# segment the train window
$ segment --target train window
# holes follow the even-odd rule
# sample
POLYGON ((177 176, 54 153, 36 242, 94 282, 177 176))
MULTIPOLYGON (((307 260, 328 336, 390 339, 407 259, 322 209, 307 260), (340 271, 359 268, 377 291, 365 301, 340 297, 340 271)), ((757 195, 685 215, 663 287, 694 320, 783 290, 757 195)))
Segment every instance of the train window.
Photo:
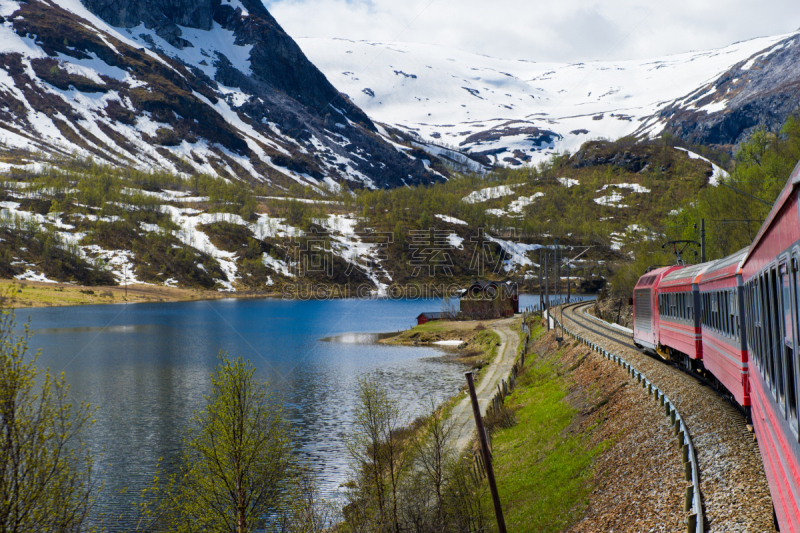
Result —
POLYGON ((707 308, 706 301, 706 294, 701 294, 700 300, 701 306, 700 311, 701 321, 703 325, 706 325, 706 312, 707 308))
POLYGON ((780 264, 779 271, 781 288, 783 335, 783 343, 782 350, 786 397, 786 412, 791 424, 796 430, 797 426, 797 415, 794 350, 794 319, 792 311, 792 296, 791 279, 787 270, 787 264, 780 264))
POLYGON ((684 318, 685 320, 689 320, 689 311, 690 313, 689 306, 689 299, 690 293, 685 293, 684 296, 683 308, 684 314, 684 318))
POLYGON ((681 296, 681 318, 684 320, 688 319, 686 307, 687 295, 686 293, 682 293, 681 296))
POLYGON ((795 386, 793 390, 795 397, 794 405, 795 411, 795 430, 800 435, 800 423, 798 420, 798 412, 800 409, 800 397, 798 397, 798 391, 800 388, 800 359, 799 355, 800 347, 797 337, 800 333, 800 269, 798 269, 798 259, 795 255, 791 261, 791 270, 793 290, 792 314, 794 318, 793 322, 795 327, 795 345, 794 358, 792 362, 791 371, 787 368, 787 375, 793 375, 795 386))
POLYGON ((700 297, 700 319, 702 324, 704 325, 706 324, 705 315, 706 308, 705 299, 705 294, 701 294, 700 297))
POLYGON ((728 300, 727 296, 727 292, 720 292, 720 295, 722 303, 723 304, 721 308, 723 328, 723 332, 726 336, 730 336, 729 310, 728 300))
POLYGON ((761 339, 764 333, 764 328, 761 322, 761 292, 759 289, 759 278, 753 279, 753 316, 755 319, 755 335, 753 335, 753 345, 756 355, 758 358, 758 367, 763 377, 764 374, 764 352, 761 347, 761 339))
POLYGON ((746 283, 743 289, 745 308, 745 316, 748 317, 744 322, 745 328, 747 333, 746 340, 747 344, 745 347, 750 351, 750 360, 754 361, 757 367, 757 358, 752 348, 754 315, 752 309, 752 292, 751 283, 746 283))
POLYGON ((772 367, 771 353, 772 347, 770 333, 770 313, 767 286, 767 278, 765 274, 761 274, 759 282, 759 290, 762 318, 761 329, 762 333, 761 346, 763 362, 764 367, 763 372, 765 380, 770 390, 772 386, 772 375, 771 377, 772 367))
POLYGON ((708 294, 709 300, 709 326, 713 331, 714 327, 714 310, 715 302, 714 293, 712 292, 708 294))
POLYGON ((728 291, 722 292, 722 299, 725 300, 725 333, 729 338, 733 333, 733 323, 731 320, 731 301, 728 295, 728 291))
POLYGON ((680 296, 680 318, 684 320, 686 319, 685 307, 686 295, 685 293, 681 293, 680 296))
POLYGON ((727 292, 728 310, 728 320, 730 327, 730 337, 734 339, 736 335, 735 316, 735 310, 734 293, 731 289, 727 292))
POLYGON ((781 341, 781 312, 779 300, 779 289, 776 269, 772 268, 769 273, 768 281, 770 289, 769 295, 771 304, 771 317, 772 341, 773 341, 771 353, 773 363, 772 376, 774 381, 773 385, 776 395, 776 399, 783 412, 785 413, 785 406, 783 372, 781 341))
POLYGON ((753 282, 754 288, 754 314, 758 325, 755 338, 753 342, 759 359, 759 366, 762 376, 765 374, 764 369, 764 356, 762 340, 763 338, 763 310, 762 306, 760 278, 757 277, 753 282))

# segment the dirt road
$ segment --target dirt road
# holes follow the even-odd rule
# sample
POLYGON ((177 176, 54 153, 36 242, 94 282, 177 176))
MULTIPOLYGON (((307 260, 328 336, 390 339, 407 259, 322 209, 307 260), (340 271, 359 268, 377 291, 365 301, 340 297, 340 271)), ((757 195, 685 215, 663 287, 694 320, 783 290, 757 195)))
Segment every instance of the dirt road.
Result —
MULTIPOLYGON (((511 325, 519 320, 515 318, 509 318, 493 322, 489 327, 499 335, 501 342, 496 358, 484 370, 481 381, 476 386, 476 391, 482 414, 485 414, 486 409, 497 390, 497 386, 503 379, 507 379, 515 362, 519 341, 519 334, 511 329, 511 325)), ((464 451, 475 434, 475 423, 469 395, 465 395, 454 408, 451 415, 454 429, 454 437, 459 451, 464 451)))

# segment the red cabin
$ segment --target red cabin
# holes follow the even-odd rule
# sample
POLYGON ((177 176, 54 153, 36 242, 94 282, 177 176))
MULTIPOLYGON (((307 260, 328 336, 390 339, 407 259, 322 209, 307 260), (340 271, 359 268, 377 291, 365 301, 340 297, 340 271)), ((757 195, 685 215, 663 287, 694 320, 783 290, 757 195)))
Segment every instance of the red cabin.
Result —
POLYGON ((445 319, 450 317, 450 315, 445 313, 439 312, 425 312, 418 315, 417 319, 418 325, 421 325, 431 321, 440 320, 445 319))
POLYGON ((735 400, 743 407, 750 407, 748 368, 748 358, 745 332, 740 326, 744 311, 743 286, 741 269, 748 247, 726 258, 713 263, 702 275, 699 282, 700 296, 702 307, 700 317, 702 336, 703 365, 708 372, 731 393, 735 400))

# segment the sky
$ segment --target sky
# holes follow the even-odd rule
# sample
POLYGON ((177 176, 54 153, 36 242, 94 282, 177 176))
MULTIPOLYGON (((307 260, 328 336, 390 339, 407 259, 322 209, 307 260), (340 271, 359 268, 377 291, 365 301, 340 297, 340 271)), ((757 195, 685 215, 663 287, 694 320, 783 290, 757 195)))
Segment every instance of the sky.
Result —
POLYGON ((609 0, 603 2, 583 0, 263 0, 268 9, 292 37, 336 37, 357 40, 397 41, 444 45, 504 59, 524 59, 534 61, 576 62, 609 59, 644 59, 696 50, 706 50, 757 37, 793 32, 800 28, 800 2, 796 0, 609 0))

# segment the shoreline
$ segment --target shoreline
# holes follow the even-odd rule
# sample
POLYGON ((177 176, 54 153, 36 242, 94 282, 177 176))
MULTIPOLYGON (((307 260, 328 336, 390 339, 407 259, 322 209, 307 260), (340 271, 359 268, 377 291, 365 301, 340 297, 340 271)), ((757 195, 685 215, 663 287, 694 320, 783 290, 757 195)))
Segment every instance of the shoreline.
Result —
MULTIPOLYGON (((121 304, 156 303, 232 299, 282 299, 294 301, 340 299, 357 299, 353 296, 349 297, 311 294, 309 298, 286 298, 287 294, 281 289, 266 291, 220 291, 169 287, 161 285, 139 284, 125 286, 85 286, 66 283, 58 283, 12 279, 0 279, 0 306, 11 309, 121 304), (13 297, 9 296, 13 287, 17 288, 17 294, 13 297)), ((394 299, 389 296, 381 296, 370 294, 368 299, 394 299)), ((574 294, 578 297, 593 296, 590 294, 574 294)), ((537 295, 539 293, 519 293, 537 295)))
POLYGON ((127 289, 123 286, 84 286, 65 283, 55 283, 25 280, 0 279, 0 299, 2 307, 9 309, 18 309, 75 306, 180 302, 230 299, 257 299, 280 298, 280 292, 250 292, 246 291, 228 292, 196 290, 145 284, 128 285, 127 289), (11 297, 11 292, 15 287, 17 292, 11 297))

